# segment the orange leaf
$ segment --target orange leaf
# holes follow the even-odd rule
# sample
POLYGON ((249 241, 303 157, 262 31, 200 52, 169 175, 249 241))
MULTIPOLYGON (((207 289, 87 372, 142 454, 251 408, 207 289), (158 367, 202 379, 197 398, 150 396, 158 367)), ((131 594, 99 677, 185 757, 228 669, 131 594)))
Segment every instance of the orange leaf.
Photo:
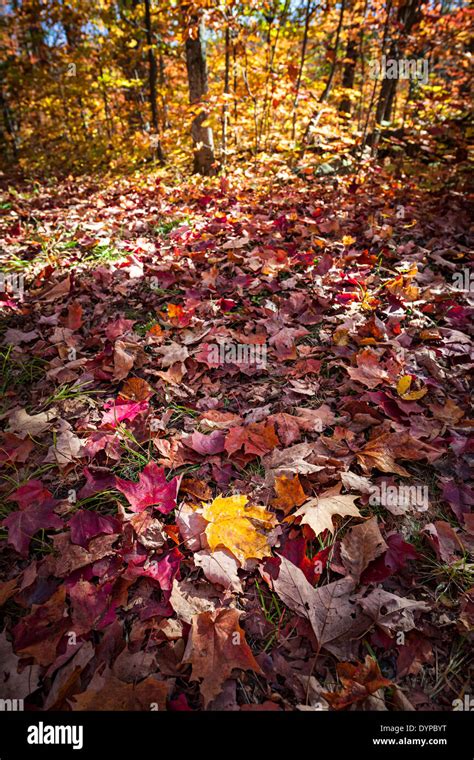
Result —
POLYGON ((285 515, 295 506, 299 506, 305 502, 307 497, 301 485, 298 474, 295 474, 293 478, 285 475, 276 476, 274 486, 277 496, 270 504, 275 507, 284 511, 285 515))
POLYGON ((354 703, 363 701, 378 690, 392 685, 390 681, 382 676, 378 664, 374 659, 367 655, 364 663, 353 664, 348 662, 343 662, 338 664, 336 669, 343 687, 337 691, 331 692, 325 692, 323 695, 332 708, 338 710, 343 709, 354 703))
POLYGON ((221 692, 224 682, 231 674, 234 668, 242 670, 252 670, 258 674, 262 672, 252 652, 245 639, 245 634, 239 623, 240 611, 233 609, 219 609, 214 612, 203 612, 194 616, 192 622, 192 628, 182 661, 192 663, 192 680, 202 679, 201 690, 204 700, 205 707, 221 692))
POLYGON ((132 377, 125 381, 120 392, 122 397, 136 401, 148 400, 155 392, 153 388, 142 378, 132 377))

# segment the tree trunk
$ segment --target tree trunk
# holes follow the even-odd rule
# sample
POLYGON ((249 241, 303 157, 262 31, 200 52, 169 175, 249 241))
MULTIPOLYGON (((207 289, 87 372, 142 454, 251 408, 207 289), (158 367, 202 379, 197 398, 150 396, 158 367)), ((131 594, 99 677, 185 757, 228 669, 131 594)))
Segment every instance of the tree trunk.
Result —
MULTIPOLYGON (((398 68, 398 63, 403 57, 407 38, 419 17, 420 0, 408 0, 399 7, 397 18, 398 26, 400 30, 399 40, 392 40, 388 56, 388 59, 396 61, 398 68)), ((387 79, 386 76, 383 80, 377 105, 376 114, 376 122, 379 126, 383 121, 390 122, 399 78, 387 79)))
POLYGON ((6 148, 11 150, 13 160, 16 162, 18 158, 18 153, 14 126, 9 106, 2 89, 1 82, 0 83, 0 108, 3 118, 4 128, 2 137, 6 148))
MULTIPOLYGON (((227 24, 225 34, 225 60, 224 83, 224 95, 228 97, 230 90, 230 29, 229 24, 227 24)), ((228 130, 228 112, 229 108, 227 99, 225 99, 222 111, 222 164, 225 169, 227 162, 228 130)))
MULTIPOLYGON (((346 60, 344 66, 342 80, 342 87, 348 89, 353 89, 354 85, 355 77, 356 64, 358 56, 358 40, 350 31, 350 35, 347 44, 345 56, 346 60)), ((351 101, 348 95, 344 95, 340 103, 339 108, 340 112, 351 113, 351 101)))
MULTIPOLYGON (((193 19, 197 34, 195 38, 188 36, 186 40, 186 57, 189 91, 189 97, 191 105, 198 104, 208 90, 208 79, 204 37, 204 25, 202 20, 193 19)), ((215 173, 214 164, 214 145, 212 128, 204 125, 208 115, 203 107, 195 116, 191 126, 191 130, 194 146, 194 172, 209 176, 215 173)))
POLYGON ((341 33, 345 8, 345 0, 341 0, 341 6, 334 48, 334 56, 328 80, 324 90, 320 98, 320 103, 324 103, 327 99, 331 91, 334 77, 337 65, 337 58, 339 46, 339 42, 341 33))
POLYGON ((151 21, 150 0, 144 0, 145 4, 145 22, 147 45, 148 50, 147 53, 149 69, 149 98, 151 114, 151 121, 155 138, 154 148, 156 152, 156 156, 162 165, 165 159, 159 136, 159 125, 157 105, 156 101, 157 97, 157 68, 155 56, 153 50, 153 41, 151 21))
POLYGON ((292 140, 294 143, 296 136, 296 129, 297 113, 301 83, 303 73, 305 64, 309 27, 313 10, 311 6, 311 0, 307 0, 305 11, 305 19, 303 37, 301 50, 300 63, 296 85, 293 105, 292 124, 292 140))

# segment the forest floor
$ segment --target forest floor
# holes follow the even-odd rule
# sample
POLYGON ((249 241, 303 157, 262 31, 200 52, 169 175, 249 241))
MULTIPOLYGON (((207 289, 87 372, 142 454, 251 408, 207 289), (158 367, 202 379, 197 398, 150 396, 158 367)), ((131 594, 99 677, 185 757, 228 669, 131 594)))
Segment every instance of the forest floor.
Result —
POLYGON ((0 698, 24 698, 27 709, 297 710, 306 709, 452 710, 470 689, 469 656, 474 621, 472 492, 468 489, 470 337, 472 314, 468 254, 469 211, 464 193, 452 183, 425 183, 373 167, 359 175, 316 177, 310 170, 265 177, 265 171, 176 185, 154 174, 109 182, 71 180, 5 190, 0 208, 2 291, 0 295, 1 433, 0 698))

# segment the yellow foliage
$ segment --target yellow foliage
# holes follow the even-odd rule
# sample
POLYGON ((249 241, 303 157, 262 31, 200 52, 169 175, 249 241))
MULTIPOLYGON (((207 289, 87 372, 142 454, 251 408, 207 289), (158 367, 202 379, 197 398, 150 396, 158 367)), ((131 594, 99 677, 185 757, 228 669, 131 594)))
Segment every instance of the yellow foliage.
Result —
POLYGON ((276 523, 276 517, 262 506, 248 506, 248 498, 243 495, 236 495, 229 497, 218 497, 204 507, 203 516, 209 523, 205 531, 211 552, 223 547, 227 549, 242 563, 248 558, 262 558, 271 554, 268 538, 268 533, 276 523))

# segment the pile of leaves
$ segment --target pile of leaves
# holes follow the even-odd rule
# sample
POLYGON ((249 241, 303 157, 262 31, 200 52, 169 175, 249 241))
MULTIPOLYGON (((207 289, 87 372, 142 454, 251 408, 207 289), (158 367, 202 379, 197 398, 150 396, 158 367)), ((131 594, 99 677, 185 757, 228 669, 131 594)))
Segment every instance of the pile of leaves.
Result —
POLYGON ((170 186, 154 175, 105 187, 70 180, 60 186, 6 190, 2 204, 3 268, 23 282, 23 294, 8 281, 1 294, 1 422, 0 697, 25 700, 26 710, 235 710, 449 709, 469 688, 468 656, 474 616, 472 492, 468 488, 471 301, 455 279, 468 265, 469 210, 461 192, 420 190, 414 182, 397 180, 379 168, 329 181, 302 175, 268 181, 262 173, 170 186), (259 348, 260 363, 227 350, 235 345, 259 348), (377 494, 403 494, 403 485, 427 498, 377 498, 377 494))

